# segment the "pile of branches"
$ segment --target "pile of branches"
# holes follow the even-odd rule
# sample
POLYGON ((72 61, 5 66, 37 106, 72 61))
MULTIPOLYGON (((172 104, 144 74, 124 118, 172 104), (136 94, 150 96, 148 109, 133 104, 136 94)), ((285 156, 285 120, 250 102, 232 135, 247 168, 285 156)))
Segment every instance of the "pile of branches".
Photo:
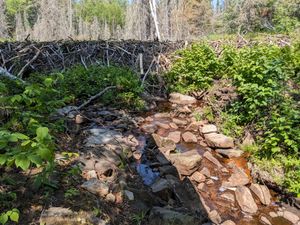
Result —
POLYGON ((0 68, 4 71, 15 76, 20 79, 33 72, 39 72, 46 73, 54 71, 63 71, 72 66, 80 64, 86 67, 92 64, 107 65, 115 65, 128 67, 145 76, 151 72, 157 72, 167 66, 167 59, 166 55, 184 46, 184 42, 152 42, 130 41, 100 41, 78 42, 71 41, 69 42, 46 42, 42 43, 26 42, 8 42, 0 43, 0 68))

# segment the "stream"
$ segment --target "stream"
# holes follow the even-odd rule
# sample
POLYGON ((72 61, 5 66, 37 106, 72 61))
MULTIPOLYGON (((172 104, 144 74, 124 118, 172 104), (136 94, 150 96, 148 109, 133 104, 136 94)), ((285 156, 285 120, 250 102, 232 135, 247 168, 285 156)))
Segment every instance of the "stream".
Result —
MULTIPOLYGON (((284 205, 279 201, 278 194, 263 185, 254 184, 247 161, 247 154, 243 153, 238 156, 224 156, 216 152, 211 143, 207 143, 205 136, 201 132, 201 128, 205 127, 209 129, 208 121, 197 121, 194 117, 194 112, 201 111, 201 104, 197 103, 193 104, 175 104, 165 102, 157 107, 162 110, 158 112, 149 113, 144 116, 145 120, 139 127, 150 139, 149 134, 153 137, 158 148, 159 155, 170 161, 172 165, 176 168, 180 180, 191 183, 197 195, 193 198, 199 198, 199 202, 205 210, 210 220, 217 224, 224 222, 223 224, 258 225, 270 224, 275 225, 287 225, 300 224, 296 215, 300 216, 298 209, 284 205), (180 162, 172 161, 173 154, 180 158, 180 155, 196 151, 201 157, 201 162, 189 172, 185 172, 191 168, 183 168, 180 162), (261 198, 270 199, 262 202, 261 198), (257 188, 259 189, 258 194, 254 193, 257 188), (169 138, 174 142, 168 143, 169 138), (187 137, 183 137, 185 133, 187 137)), ((149 186, 157 184, 157 180, 166 178, 165 166, 157 166, 156 162, 158 161, 158 165, 165 161, 157 157, 152 161, 147 149, 142 152, 143 156, 137 163, 137 169, 145 184, 149 186)), ((227 147, 218 152, 229 151, 227 147)), ((233 145, 231 149, 237 149, 233 145)), ((241 153, 238 151, 232 155, 241 153)), ((189 209, 194 210, 195 206, 189 209)), ((194 157, 194 152, 190 157, 194 157)))

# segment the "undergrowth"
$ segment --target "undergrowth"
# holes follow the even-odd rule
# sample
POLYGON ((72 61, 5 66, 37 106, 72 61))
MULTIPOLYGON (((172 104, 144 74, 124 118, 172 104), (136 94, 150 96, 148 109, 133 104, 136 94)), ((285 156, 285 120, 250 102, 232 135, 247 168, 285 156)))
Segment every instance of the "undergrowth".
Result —
MULTIPOLYGON (((32 74, 23 84, 19 81, 14 81, 3 78, 0 83, 0 170, 4 168, 9 169, 16 169, 20 171, 26 171, 34 167, 39 167, 43 171, 35 176, 35 185, 37 188, 43 185, 49 185, 49 177, 52 173, 55 167, 54 158, 54 152, 58 147, 55 142, 54 137, 64 130, 63 122, 63 118, 55 120, 53 119, 57 109, 61 108, 68 104, 78 105, 109 86, 117 86, 113 91, 107 91, 101 98, 96 100, 106 104, 133 109, 141 109, 145 103, 139 96, 143 90, 140 83, 138 76, 128 69, 115 67, 108 67, 92 66, 87 69, 81 66, 77 66, 62 73, 54 73, 49 75, 37 74, 32 74)), ((0 224, 5 224, 8 220, 17 221, 19 218, 19 211, 10 204, 11 209, 1 202, 0 207, 0 224)), ((75 194, 70 192, 71 195, 75 194)))
POLYGON ((238 98, 220 113, 219 112, 222 130, 225 133, 241 139, 244 133, 244 129, 250 129, 254 136, 258 147, 252 151, 252 156, 254 161, 275 160, 284 170, 285 175, 280 184, 284 185, 290 191, 300 195, 300 161, 299 157, 300 139, 300 62, 300 44, 294 44, 293 46, 279 47, 274 45, 264 44, 249 46, 238 48, 228 46, 224 46, 216 51, 204 42, 183 50, 180 50, 174 59, 171 71, 164 76, 169 85, 169 91, 179 91, 183 93, 188 93, 192 91, 207 90, 212 86, 213 80, 225 78, 233 80, 233 84, 237 88, 238 98))

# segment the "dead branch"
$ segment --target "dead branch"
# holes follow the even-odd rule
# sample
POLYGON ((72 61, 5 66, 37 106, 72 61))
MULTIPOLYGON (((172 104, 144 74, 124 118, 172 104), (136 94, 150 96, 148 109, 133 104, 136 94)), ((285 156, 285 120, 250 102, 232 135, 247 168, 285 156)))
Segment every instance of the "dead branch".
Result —
POLYGON ((25 83, 25 81, 21 79, 16 76, 15 76, 10 73, 5 69, 1 67, 0 68, 0 77, 2 76, 12 80, 18 80, 22 82, 23 83, 25 83))
POLYGON ((80 110, 81 110, 81 109, 89 104, 94 100, 98 98, 108 91, 112 89, 118 88, 115 86, 110 86, 108 87, 107 87, 103 90, 97 94, 88 99, 87 101, 82 104, 78 107, 75 109, 80 110))

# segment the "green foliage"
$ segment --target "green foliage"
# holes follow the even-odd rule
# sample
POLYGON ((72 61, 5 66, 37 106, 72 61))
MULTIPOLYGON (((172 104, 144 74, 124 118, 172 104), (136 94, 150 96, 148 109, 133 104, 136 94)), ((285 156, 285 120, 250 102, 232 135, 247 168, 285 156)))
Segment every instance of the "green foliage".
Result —
POLYGON ((92 22, 94 18, 97 18, 99 22, 104 23, 119 25, 123 26, 125 21, 125 9, 127 2, 126 0, 114 0, 108 1, 100 0, 94 1, 96 0, 84 0, 77 3, 76 3, 79 11, 79 15, 83 17, 86 21, 92 22))
POLYGON ((72 198, 78 196, 79 196, 80 193, 78 189, 74 188, 72 188, 68 189, 64 194, 64 197, 67 198, 71 199, 72 198))
MULTIPOLYGON (((250 127, 253 134, 255 135, 257 144, 255 148, 249 149, 258 160, 269 159, 273 159, 280 162, 286 175, 284 179, 281 183, 287 187, 292 191, 299 193, 300 182, 299 178, 300 162, 299 158, 300 138, 300 107, 299 103, 300 95, 299 81, 300 73, 300 49, 299 43, 286 47, 280 47, 273 45, 260 44, 249 47, 235 48, 228 46, 223 47, 221 56, 217 58, 212 49, 202 44, 197 45, 179 52, 179 58, 175 61, 170 73, 166 75, 166 79, 170 84, 170 90, 185 92, 204 89, 210 86, 213 79, 222 77, 231 79, 236 87, 238 99, 226 108, 224 112, 220 113, 221 129, 223 133, 239 138, 243 135, 244 127, 250 127), (212 62, 216 66, 209 66, 212 62)), ((202 118, 206 118, 210 121, 214 120, 214 113, 205 108, 202 118)))
POLYGON ((82 99, 87 98, 94 95, 98 93, 106 87, 111 86, 117 86, 117 89, 111 90, 107 92, 103 95, 101 99, 103 103, 108 103, 112 105, 123 106, 137 108, 143 108, 144 104, 142 100, 139 96, 143 90, 140 83, 139 77, 134 73, 128 69, 111 66, 110 67, 96 66, 92 66, 87 69, 82 66, 77 66, 63 73, 64 79, 58 83, 60 91, 66 96, 72 96, 77 99, 79 98, 82 99))
POLYGON ((0 215, 0 224, 6 224, 9 220, 13 222, 18 222, 19 220, 19 210, 14 208, 14 209, 8 211, 1 214, 0 215))
POLYGON ((220 68, 220 64, 217 57, 215 51, 211 47, 206 44, 194 44, 189 48, 182 50, 178 51, 173 65, 170 72, 166 74, 165 78, 166 78, 168 84, 171 91, 178 91, 183 93, 187 93, 193 91, 201 89, 207 89, 212 84, 213 80, 219 77, 220 68))

